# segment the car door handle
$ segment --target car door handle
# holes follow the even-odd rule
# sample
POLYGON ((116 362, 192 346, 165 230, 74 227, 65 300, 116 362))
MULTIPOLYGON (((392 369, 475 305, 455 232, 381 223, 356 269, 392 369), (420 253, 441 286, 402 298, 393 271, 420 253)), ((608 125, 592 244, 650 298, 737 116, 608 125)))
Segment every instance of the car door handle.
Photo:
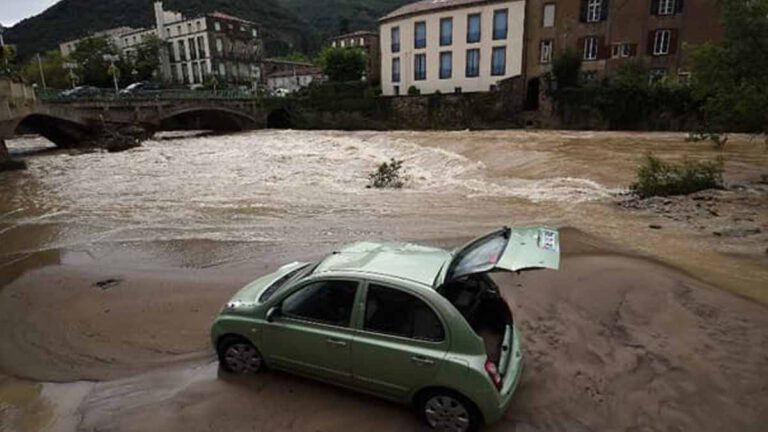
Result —
POLYGON ((348 343, 342 340, 332 338, 328 338, 326 342, 330 344, 339 347, 346 347, 348 343))
POLYGON ((412 355, 411 360, 419 365, 426 366, 434 365, 434 361, 428 358, 421 356, 413 356, 412 355))

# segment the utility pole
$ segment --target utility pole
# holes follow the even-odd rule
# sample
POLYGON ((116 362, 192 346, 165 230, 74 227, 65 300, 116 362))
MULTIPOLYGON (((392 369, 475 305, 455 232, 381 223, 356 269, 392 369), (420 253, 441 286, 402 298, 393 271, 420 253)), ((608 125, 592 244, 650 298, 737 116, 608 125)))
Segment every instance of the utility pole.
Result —
POLYGON ((39 53, 36 54, 39 68, 42 86, 44 91, 47 90, 46 82, 45 77, 44 70, 42 64, 41 57, 39 53))
POLYGON ((104 60, 110 62, 110 65, 108 69, 108 73, 112 75, 114 84, 115 91, 115 95, 119 97, 119 89, 118 80, 119 70, 115 64, 115 61, 119 60, 119 57, 115 55, 105 54, 103 57, 104 60))

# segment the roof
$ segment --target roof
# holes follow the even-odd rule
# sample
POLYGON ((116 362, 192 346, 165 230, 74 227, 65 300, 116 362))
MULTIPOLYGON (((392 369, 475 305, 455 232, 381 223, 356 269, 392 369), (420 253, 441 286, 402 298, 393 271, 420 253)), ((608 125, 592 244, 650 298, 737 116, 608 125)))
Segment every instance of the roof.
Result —
POLYGON ((397 18, 425 13, 445 9, 450 9, 464 7, 482 3, 493 3, 510 0, 421 0, 401 7, 386 15, 378 21, 388 21, 397 18))
POLYGON ((303 62, 287 60, 276 58, 270 58, 263 60, 263 63, 284 64, 287 65, 308 66, 310 67, 315 66, 311 63, 303 62))
POLYGON ((347 271, 360 272, 394 277, 422 284, 431 287, 440 270, 451 256, 449 252, 441 249, 405 243, 383 242, 360 242, 348 246, 334 253, 321 262, 314 272, 347 271))
POLYGON ((241 22, 244 23, 253 24, 253 22, 240 18, 221 12, 217 11, 215 11, 206 15, 209 17, 221 19, 241 22))
POLYGON ((334 36, 330 37, 329 40, 336 40, 357 37, 369 36, 378 37, 378 33, 370 31, 354 31, 356 32, 347 33, 334 36))

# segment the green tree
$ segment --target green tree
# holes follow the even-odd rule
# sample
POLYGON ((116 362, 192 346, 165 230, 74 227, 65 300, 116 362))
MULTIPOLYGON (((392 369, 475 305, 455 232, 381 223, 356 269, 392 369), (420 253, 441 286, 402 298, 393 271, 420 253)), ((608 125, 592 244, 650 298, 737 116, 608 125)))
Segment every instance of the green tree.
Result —
POLYGON ((30 61, 21 67, 21 75, 25 82, 29 84, 37 84, 42 87, 40 67, 42 64, 42 69, 45 79, 47 87, 57 89, 64 89, 71 86, 69 74, 63 67, 65 62, 59 50, 52 50, 41 55, 40 64, 34 56, 30 61))
MULTIPOLYGON (((80 84, 84 84, 107 88, 113 85, 112 77, 109 72, 110 65, 109 61, 104 60, 104 55, 118 55, 118 50, 107 37, 91 37, 83 40, 76 45, 76 50, 71 56, 71 60, 78 65, 77 69, 75 73, 80 77, 80 84)), ((115 65, 121 69, 128 69, 125 63, 121 61, 115 65)))
POLYGON ((2 45, 0 48, 0 74, 5 75, 12 75, 15 71, 15 66, 14 62, 16 57, 16 51, 12 46, 8 45, 2 45))
POLYGON ((319 55, 319 63, 330 80, 339 82, 348 81, 357 81, 361 79, 366 67, 366 53, 362 49, 356 48, 326 47, 319 55))
POLYGON ((704 123, 703 128, 711 132, 742 131, 756 133, 768 133, 768 57, 768 0, 719 0, 726 37, 720 45, 707 44, 700 47, 694 52, 693 85, 696 97, 703 102, 704 123))
POLYGON ((568 48, 554 58, 552 64, 552 78, 554 81, 554 91, 561 89, 578 87, 580 83, 580 75, 582 63, 581 56, 575 50, 568 48))
POLYGON ((137 47, 136 51, 125 59, 125 69, 123 69, 121 75, 135 81, 145 81, 154 79, 157 75, 160 65, 160 52, 163 42, 154 34, 144 38, 143 43, 137 47))

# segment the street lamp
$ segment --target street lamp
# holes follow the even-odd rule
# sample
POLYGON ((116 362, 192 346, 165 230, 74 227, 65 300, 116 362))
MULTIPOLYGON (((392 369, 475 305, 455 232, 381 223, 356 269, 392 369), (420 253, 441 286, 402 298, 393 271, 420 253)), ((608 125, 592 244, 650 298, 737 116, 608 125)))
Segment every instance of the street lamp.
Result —
POLYGON ((114 63, 119 60, 119 56, 110 54, 106 54, 102 56, 104 60, 110 62, 110 65, 108 69, 108 72, 113 78, 116 96, 119 95, 119 87, 118 83, 119 69, 114 63))
POLYGON ((77 68, 77 64, 68 62, 63 64, 63 68, 68 71, 69 79, 70 79, 71 87, 74 89, 76 85, 76 77, 73 71, 77 68))

